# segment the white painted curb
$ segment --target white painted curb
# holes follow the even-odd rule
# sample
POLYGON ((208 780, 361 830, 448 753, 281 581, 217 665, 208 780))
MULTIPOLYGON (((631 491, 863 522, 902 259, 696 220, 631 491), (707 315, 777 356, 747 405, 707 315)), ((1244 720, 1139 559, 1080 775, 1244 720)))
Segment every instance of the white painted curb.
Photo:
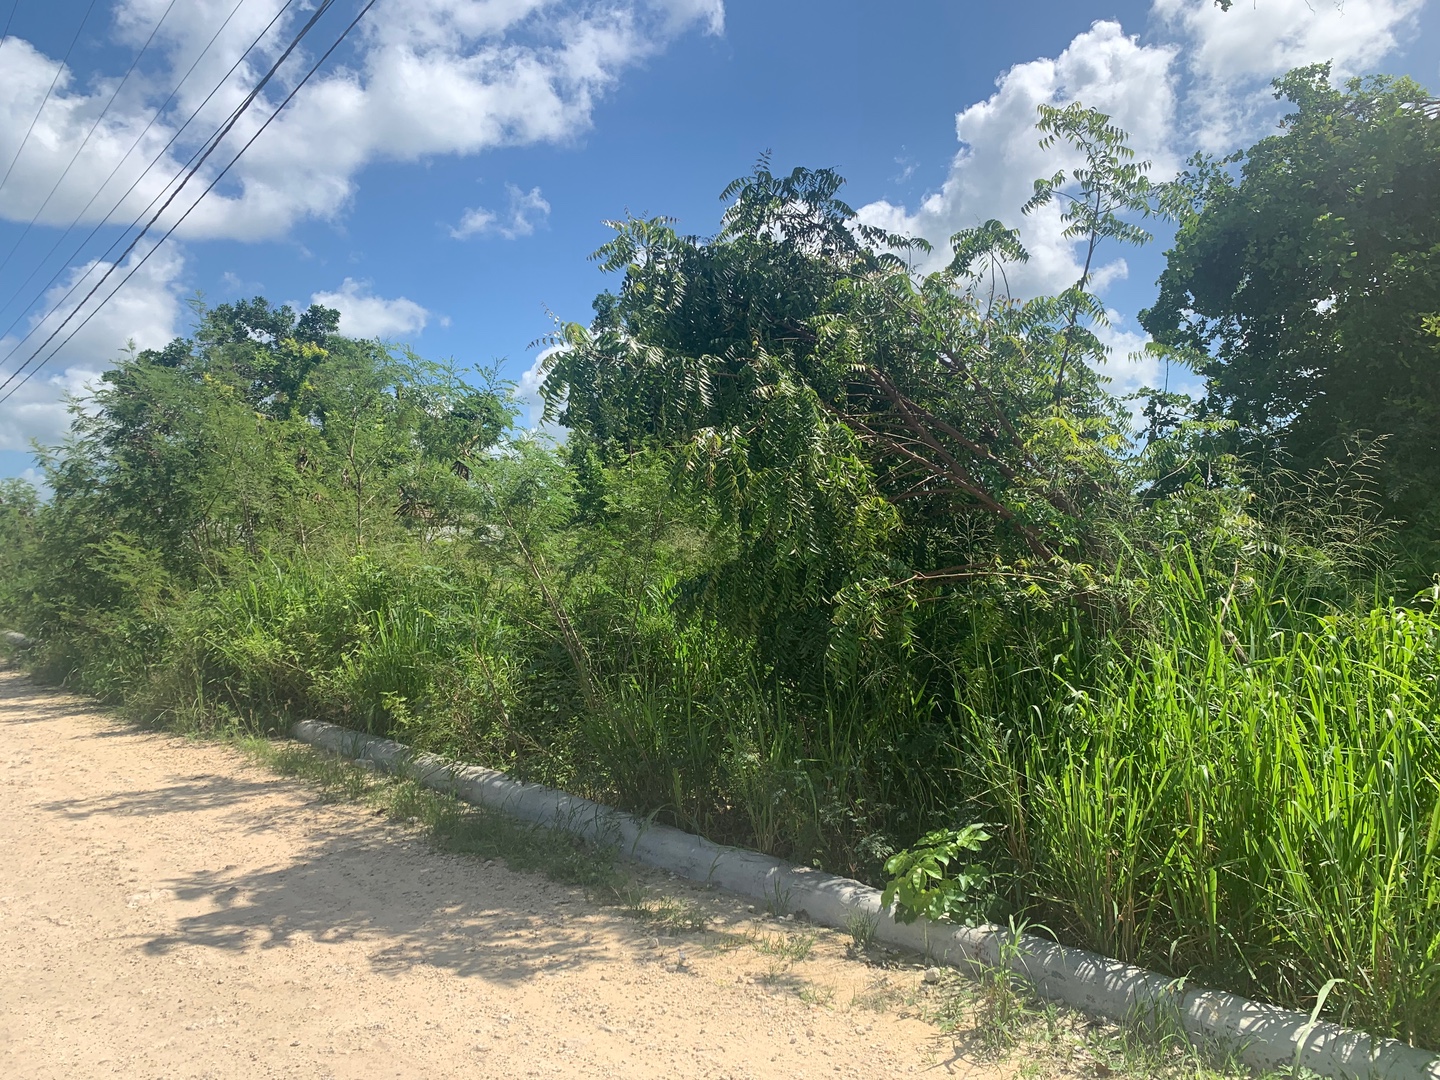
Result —
MULTIPOLYGON (((429 787, 536 824, 563 829, 583 837, 618 844, 623 853, 643 863, 808 916, 815 923, 842 929, 857 912, 877 919, 875 940, 919 952, 958 967, 998 965, 1005 932, 997 927, 966 928, 932 923, 900 924, 880 908, 879 891, 852 880, 801 867, 751 851, 718 845, 702 838, 542 786, 516 782, 500 772, 413 751, 402 744, 318 721, 303 721, 291 728, 296 739, 412 777, 429 787)), ((1259 1069, 1287 1068, 1297 1062, 1322 1076, 1355 1080, 1440 1080, 1440 1057, 1402 1043, 1321 1022, 1312 1025, 1305 1014, 1257 1003, 1230 993, 1187 988, 1145 969, 1027 935, 1008 966, 1032 981, 1042 996, 1118 1021, 1154 1015, 1176 1017, 1195 1041, 1232 1050, 1246 1064, 1259 1069)))

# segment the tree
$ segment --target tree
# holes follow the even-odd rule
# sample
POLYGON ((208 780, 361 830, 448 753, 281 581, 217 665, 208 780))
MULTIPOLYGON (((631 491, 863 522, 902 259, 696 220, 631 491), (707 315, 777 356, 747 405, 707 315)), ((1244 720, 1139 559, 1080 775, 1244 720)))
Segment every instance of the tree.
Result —
MULTIPOLYGON (((734 542, 735 557, 716 569, 700 591, 745 633, 761 637, 765 653, 791 669, 815 662, 825 652, 833 597, 858 575, 890 573, 886 544, 898 521, 873 486, 859 439, 826 406, 824 398, 843 393, 844 377, 823 364, 815 324, 839 280, 901 263, 894 255, 877 255, 865 241, 907 241, 852 227, 855 213, 837 197, 843 181, 829 170, 798 170, 777 176, 763 160, 751 176, 729 186, 722 233, 710 240, 680 235, 666 218, 615 222, 616 237, 596 254, 604 269, 625 271, 620 290, 597 297, 592 325, 564 327, 542 388, 550 414, 571 429, 570 457, 582 463, 591 454, 610 466, 643 453, 667 454, 685 483, 717 509, 734 542)), ((581 491, 582 506, 598 501, 581 491)))
POLYGON ((994 221, 952 237, 953 258, 946 270, 918 280, 897 254, 924 242, 867 229, 838 196, 842 180, 828 169, 773 174, 767 161, 726 189, 722 232, 710 239, 679 235, 664 218, 616 222, 616 237, 596 254, 605 269, 624 273, 618 293, 601 294, 591 326, 569 325, 558 335, 542 389, 550 414, 571 429, 572 460, 614 462, 642 453, 671 454, 681 480, 706 498, 732 534, 734 557, 711 568, 701 589, 780 669, 806 668, 832 649, 841 622, 880 636, 904 621, 888 618, 911 602, 913 587, 939 587, 1001 565, 1053 575, 1065 561, 1106 559, 1099 518, 1133 488, 1121 469, 1129 421, 1094 369, 1108 352, 1092 329, 1104 312, 1089 290, 1088 258, 1107 238, 1143 242, 1146 235, 1127 219, 1153 211, 1145 164, 1133 161, 1123 133, 1103 114, 1077 107, 1041 113, 1045 141, 1064 139, 1083 152, 1085 166, 1038 182, 1034 205, 1064 197, 1073 237, 1087 245, 1087 272, 1065 294, 1019 302, 987 285, 1006 263, 1027 258, 1015 232, 994 221))
POLYGON ((1094 258, 1100 245, 1109 240, 1143 247, 1153 237, 1131 219, 1155 213, 1155 189, 1148 177, 1150 162, 1136 161, 1125 131, 1111 122, 1111 117, 1075 102, 1063 108, 1040 104, 1041 147, 1048 149, 1062 140, 1084 154, 1086 164, 1072 171, 1058 170, 1053 176, 1035 180, 1033 197, 1022 208, 1027 215, 1059 199, 1065 203, 1061 212, 1064 238, 1085 245, 1080 278, 1062 297, 1069 310, 1055 387, 1055 401, 1058 406, 1064 395, 1066 370, 1075 347, 1075 331, 1083 313, 1097 321, 1105 314, 1097 298, 1089 294, 1094 258))
POLYGON ((33 572, 33 557, 40 506, 39 495, 33 486, 23 479, 0 479, 0 619, 10 617, 24 609, 33 572))
POLYGON ((409 352, 337 334, 338 312, 316 306, 301 314, 259 299, 201 310, 194 336, 124 358, 106 374, 90 409, 76 411, 70 443, 46 456, 54 522, 69 521, 63 557, 85 559, 85 551, 113 531, 133 537, 181 581, 222 573, 233 556, 251 560, 262 551, 334 547, 356 551, 410 528, 429 538, 458 523, 473 495, 465 485, 471 461, 497 443, 513 418, 513 407, 491 371, 481 386, 468 385, 451 366, 428 363, 409 352))
POLYGON ((1384 507, 1423 534, 1440 528, 1440 338, 1427 330, 1426 319, 1440 309, 1440 127, 1423 89, 1409 79, 1351 79, 1341 91, 1330 86, 1327 64, 1293 71, 1275 83, 1277 94, 1295 105, 1280 133, 1225 161, 1196 157, 1171 194, 1183 217, 1153 307, 1142 314, 1141 323, 1159 342, 1190 351, 1207 381, 1203 413, 1235 421, 1237 446, 1265 464, 1307 473, 1344 454, 1356 440, 1381 440, 1384 507))

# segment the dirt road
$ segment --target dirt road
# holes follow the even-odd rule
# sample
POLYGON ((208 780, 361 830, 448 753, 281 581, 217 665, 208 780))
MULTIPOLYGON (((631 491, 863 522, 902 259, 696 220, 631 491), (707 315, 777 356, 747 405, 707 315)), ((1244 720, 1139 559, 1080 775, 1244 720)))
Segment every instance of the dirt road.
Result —
MULTIPOLYGON (((658 938, 614 909, 591 905, 580 892, 469 857, 438 854, 413 830, 386 824, 358 806, 322 804, 309 789, 252 766, 232 749, 134 729, 74 698, 36 687, 14 672, 0 670, 0 1075, 10 1078, 365 1077, 881 1078, 919 1072, 989 1078, 992 1070, 960 1059, 933 1028, 896 1008, 866 1008, 874 998, 893 1002, 919 981, 918 971, 882 973, 841 957, 837 937, 822 938, 810 958, 782 966, 752 946, 714 947, 719 937, 658 938)), ((732 945, 747 925, 743 901, 711 896, 732 945)))

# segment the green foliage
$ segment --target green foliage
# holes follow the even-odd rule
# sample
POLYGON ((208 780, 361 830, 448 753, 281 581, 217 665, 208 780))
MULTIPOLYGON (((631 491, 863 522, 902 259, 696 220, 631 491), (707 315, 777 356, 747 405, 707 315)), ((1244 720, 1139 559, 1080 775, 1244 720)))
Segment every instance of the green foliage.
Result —
POLYGON ((883 265, 849 228, 854 213, 835 197, 841 181, 831 173, 801 170, 776 178, 762 162, 753 176, 730 187, 724 231, 712 242, 678 235, 664 218, 614 223, 616 237, 596 254, 604 268, 625 271, 619 293, 601 295, 591 327, 566 326, 542 387, 549 408, 571 431, 571 452, 610 465, 645 451, 663 454, 696 501, 707 505, 734 554, 694 589, 709 610, 744 635, 764 637, 765 661, 795 674, 824 660, 830 599, 858 574, 883 573, 886 546, 897 525, 893 512, 873 491, 859 441, 831 415, 803 376, 815 351, 816 334, 808 325, 842 274, 883 265))
POLYGON ((1424 322, 1440 308, 1440 191, 1432 179, 1440 170, 1440 128, 1422 88, 1408 79, 1354 78, 1343 90, 1331 88, 1327 65, 1295 70, 1276 84, 1276 92, 1294 104, 1281 132, 1224 161, 1196 157, 1169 197, 1182 219, 1155 304, 1141 319, 1154 338, 1191 356, 1206 379, 1205 413, 1234 421, 1234 444, 1258 461, 1306 472, 1338 457, 1356 440, 1376 440, 1383 453, 1381 492, 1387 513, 1408 521, 1416 541, 1433 543, 1440 530, 1440 343, 1424 322))
POLYGON ((993 897, 989 890, 992 872, 984 863, 960 861, 966 853, 977 854, 992 837, 983 826, 971 824, 959 830, 943 830, 927 833, 912 846, 888 859, 883 868, 888 879, 881 895, 881 908, 895 907, 894 918, 903 923, 912 923, 921 917, 932 921, 949 920, 973 925, 981 920, 993 897))
POLYGON ((1102 243, 1111 240, 1138 246, 1148 243, 1153 237, 1131 219, 1154 213, 1157 191, 1148 178, 1149 162, 1136 162, 1126 134, 1105 115, 1074 102, 1063 108, 1043 104, 1039 105, 1042 149, 1063 141, 1085 156, 1084 166, 1035 180, 1033 195, 1022 208, 1028 214, 1063 199, 1060 217, 1065 226, 1062 236, 1083 245, 1084 254, 1079 281, 1060 298, 1070 309, 1055 387, 1055 401, 1058 406, 1065 395, 1065 377, 1082 311, 1094 321, 1104 323, 1104 307, 1085 291, 1090 284, 1095 254, 1102 243))
POLYGON ((25 612, 29 605, 28 585, 35 571, 33 549, 37 539, 37 521, 40 510, 40 498, 33 485, 19 479, 0 480, 0 617, 12 618, 25 612))
POLYGON ((804 962, 810 955, 817 939, 813 931, 795 934, 766 935, 756 941, 756 949, 763 955, 771 956, 788 963, 804 962))
MULTIPOLYGON (((994 222, 955 237, 950 268, 918 282, 897 255, 920 243, 863 227, 838 196, 840 179, 825 169, 776 176, 765 161, 726 189, 724 228, 711 240, 679 235, 665 218, 613 223, 617 236, 595 255, 604 269, 624 272, 618 292, 600 296, 591 326, 568 325, 558 334, 542 388, 551 414, 571 429, 571 454, 600 468, 652 453, 671 462, 679 488, 711 514, 718 557, 686 585, 703 612, 739 638, 754 642, 757 667, 814 693, 872 655, 911 648, 914 606, 935 586, 991 567, 1102 555, 1106 541, 1099 522, 1136 487, 1124 456, 1129 440, 1123 409, 1105 391, 1091 364, 1107 353, 1092 328, 1104 310, 1088 291, 1089 269, 1067 294, 1020 303, 995 293, 993 275, 1025 254, 1013 230, 994 222)), ((1152 188, 1108 116, 1078 107, 1041 118, 1046 137, 1072 141, 1088 165, 1041 183, 1034 204, 1061 198, 1088 208, 1066 213, 1093 251, 1105 239, 1140 240, 1125 215, 1151 212, 1152 188)))
POLYGON ((872 947, 880 916, 879 912, 862 910, 857 908, 850 911, 846 916, 845 929, 851 940, 851 949, 862 952, 872 947))
POLYGON ((996 963, 983 968, 980 973, 978 1000, 974 1019, 983 1045, 992 1052, 1002 1051, 1014 1045, 1026 1020, 1034 1011, 1035 990, 1033 982, 1016 970, 1017 963, 1025 954, 1023 939, 1029 927, 1022 921, 1017 923, 1012 917, 998 943, 996 963))

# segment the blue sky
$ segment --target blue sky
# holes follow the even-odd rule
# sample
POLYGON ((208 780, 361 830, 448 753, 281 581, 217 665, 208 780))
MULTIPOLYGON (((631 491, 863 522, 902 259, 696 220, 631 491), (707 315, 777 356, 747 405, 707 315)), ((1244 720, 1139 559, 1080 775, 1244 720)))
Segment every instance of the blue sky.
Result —
MULTIPOLYGON (((1264 91, 1269 79, 1300 63, 1332 58, 1341 71, 1407 73, 1440 90, 1440 4, 1433 0, 1245 0, 1224 14, 1206 0, 1004 5, 921 0, 905 3, 709 0, 379 0, 358 35, 255 143, 233 172, 54 360, 0 409, 0 476, 25 472, 30 438, 54 442, 66 424, 62 398, 93 382, 128 340, 152 347, 189 328, 188 295, 219 302, 257 294, 302 305, 316 299, 342 309, 342 330, 411 343, 423 356, 492 364, 531 389, 536 352, 526 348, 558 318, 583 320, 604 279, 585 257, 607 238, 603 220, 628 213, 677 215, 686 230, 712 232, 720 211, 717 193, 768 149, 778 167, 832 165, 850 180, 846 195, 866 219, 944 241, 954 230, 995 215, 1014 221, 1032 178, 1060 163, 1039 153, 1032 127, 1036 103, 1079 99, 1112 112, 1163 175, 1197 147, 1226 151, 1272 129, 1277 110, 1264 91)), ((98 0, 43 110, 39 107, 91 0, 19 0, 0 58, 0 175, 15 162, 0 194, 0 259, 0 302, 20 294, 0 315, 3 357, 122 230, 107 224, 72 263, 61 262, 282 4, 282 0, 179 0, 161 22, 170 0, 98 0), (231 23, 129 159, 122 156, 232 8, 231 23), (156 23, 161 30, 82 150, 80 144, 156 23), (82 226, 47 264, 41 258, 78 215, 82 226), (79 211, 118 162, 119 176, 84 216, 79 211), (56 271, 62 288, 42 297, 38 287, 56 271), (72 157, 65 183, 41 206, 72 157)), ((1164 245, 1110 253, 1102 290, 1115 315, 1113 373, 1121 387, 1155 380, 1156 373, 1125 359, 1141 342, 1132 316, 1151 299, 1164 245)), ((1075 275, 1074 255, 1050 219, 1024 222, 1033 259, 1018 287, 1031 291, 1061 287, 1075 275)), ((209 132, 264 67, 246 64, 221 89, 197 128, 209 132)), ((306 13, 297 1, 259 50, 268 62, 306 13)), ((120 209, 128 223, 167 178, 157 166, 120 209)), ((359 5, 340 0, 315 32, 327 43, 359 5)), ((0 364, 7 375, 38 338, 0 364)), ((303 68, 294 63, 280 72, 286 88, 303 68)))

